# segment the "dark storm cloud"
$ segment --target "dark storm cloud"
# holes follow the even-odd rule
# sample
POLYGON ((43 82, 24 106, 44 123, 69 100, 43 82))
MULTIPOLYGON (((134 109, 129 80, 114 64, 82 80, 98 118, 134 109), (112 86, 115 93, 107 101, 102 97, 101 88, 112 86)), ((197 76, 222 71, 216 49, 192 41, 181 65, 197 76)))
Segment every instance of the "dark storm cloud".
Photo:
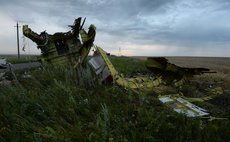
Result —
POLYGON ((126 36, 133 32, 137 32, 141 30, 145 30, 153 27, 148 27, 147 23, 143 23, 143 22, 139 20, 138 15, 144 15, 150 13, 150 14, 164 12, 165 10, 163 6, 174 2, 174 0, 127 0, 123 1, 113 0, 72 0, 68 1, 54 0, 49 1, 43 0, 38 1, 30 0, 24 0, 23 2, 18 0, 10 0, 12 1, 2 3, 1 7, 5 8, 8 14, 13 17, 15 21, 25 21, 30 23, 35 22, 40 18, 37 15, 45 17, 44 22, 48 20, 53 20, 59 24, 63 26, 72 23, 73 19, 79 16, 87 17, 89 23, 93 23, 97 26, 99 31, 106 32, 112 34, 116 36, 126 36))
MULTIPOLYGON (((102 23, 106 22, 111 23, 121 24, 129 22, 135 23, 133 21, 140 12, 146 14, 150 12, 158 12, 159 8, 163 7, 166 4, 171 3, 175 0, 126 0, 122 1, 114 0, 71 0, 67 1, 55 0, 48 1, 44 0, 26 0, 22 1, 16 0, 12 0, 10 1, 1 1, 1 7, 5 9, 10 15, 16 17, 14 18, 20 17, 15 15, 25 14, 25 16, 30 15, 34 13, 38 13, 42 15, 51 16, 56 16, 60 18, 64 18, 73 16, 77 16, 84 15, 95 18, 102 23), (61 17, 65 15, 67 17, 61 17)), ((19 16, 23 18, 23 15, 19 16)))
POLYGON ((108 43, 119 42, 127 42, 139 45, 161 45, 170 47, 197 48, 208 48, 213 45, 222 47, 226 47, 229 45, 230 37, 229 15, 230 9, 230 1, 226 0, 192 0, 194 1, 188 0, 67 0, 69 1, 53 0, 48 1, 46 0, 21 0, 1 1, 0 12, 10 17, 15 21, 19 21, 30 25, 34 24, 39 30, 44 29, 63 30, 68 29, 67 25, 72 24, 75 18, 80 16, 87 17, 85 27, 92 23, 96 25, 98 34, 96 42, 112 48, 112 46, 108 43))

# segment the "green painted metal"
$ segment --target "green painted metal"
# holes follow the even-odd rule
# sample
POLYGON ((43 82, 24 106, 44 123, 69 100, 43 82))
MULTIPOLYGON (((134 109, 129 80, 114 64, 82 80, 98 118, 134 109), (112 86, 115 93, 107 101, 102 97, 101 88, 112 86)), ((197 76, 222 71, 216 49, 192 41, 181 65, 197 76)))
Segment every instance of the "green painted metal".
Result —
POLYGON ((64 33, 60 32, 52 35, 49 34, 45 31, 38 34, 30 29, 27 25, 23 25, 23 34, 30 39, 36 43, 39 50, 40 48, 41 52, 41 61, 43 62, 47 62, 56 65, 63 66, 70 65, 74 67, 76 67, 80 65, 78 64, 84 63, 89 53, 90 49, 93 45, 94 40, 96 35, 96 28, 94 25, 90 25, 88 32, 87 32, 82 28, 83 24, 81 26, 81 18, 79 18, 75 20, 74 25, 70 26, 72 30, 64 33))

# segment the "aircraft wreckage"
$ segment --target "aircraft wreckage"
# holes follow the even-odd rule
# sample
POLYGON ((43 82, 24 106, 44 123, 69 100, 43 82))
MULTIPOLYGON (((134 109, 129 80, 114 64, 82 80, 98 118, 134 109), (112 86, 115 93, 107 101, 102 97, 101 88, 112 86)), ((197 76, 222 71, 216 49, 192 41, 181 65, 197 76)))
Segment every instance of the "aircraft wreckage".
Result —
MULTIPOLYGON (((103 49, 96 45, 94 45, 94 42, 96 34, 96 28, 94 25, 90 25, 87 32, 83 28, 85 21, 80 17, 73 22, 75 23, 69 27, 71 27, 71 31, 63 33, 56 33, 52 35, 49 34, 45 31, 38 34, 30 29, 27 24, 23 26, 23 34, 37 44, 37 46, 41 51, 41 63, 48 63, 52 64, 56 66, 66 66, 71 67, 77 70, 86 64, 89 64, 101 83, 113 83, 118 85, 126 89, 131 89, 134 91, 140 90, 149 91, 154 91, 157 89, 156 87, 163 83, 168 83, 176 87, 180 86, 188 80, 195 75, 199 75, 203 73, 209 72, 209 69, 201 68, 186 68, 180 67, 170 63, 164 58, 156 58, 152 57, 147 59, 146 66, 154 75, 144 75, 127 78, 120 74, 118 72, 110 61, 106 53, 103 49), (88 61, 87 58, 91 48, 95 48, 94 54, 88 61)), ((195 101, 203 101, 211 99, 213 97, 199 98, 187 98, 182 95, 172 95, 170 94, 166 96, 158 96, 159 100, 175 111, 181 113, 185 114, 190 117, 200 117, 209 116, 207 110, 201 108, 191 103, 195 101)), ((84 68, 80 70, 84 73, 84 68)))
POLYGON ((3 59, 0 59, 0 69, 6 69, 7 67, 7 63, 5 58, 1 58, 3 59))

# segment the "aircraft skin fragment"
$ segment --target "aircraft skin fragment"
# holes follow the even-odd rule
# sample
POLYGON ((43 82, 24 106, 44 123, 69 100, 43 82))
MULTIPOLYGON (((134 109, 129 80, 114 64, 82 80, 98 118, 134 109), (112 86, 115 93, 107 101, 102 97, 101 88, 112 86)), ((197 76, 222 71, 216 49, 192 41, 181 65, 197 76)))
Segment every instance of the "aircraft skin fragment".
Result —
POLYGON ((90 25, 88 32, 87 32, 81 27, 84 25, 80 25, 81 21, 81 18, 77 18, 79 19, 76 19, 74 25, 70 26, 72 29, 71 31, 63 33, 59 32, 52 35, 49 34, 45 31, 38 34, 30 29, 27 25, 23 25, 23 34, 37 44, 38 49, 41 49, 41 61, 61 66, 67 66, 69 65, 75 67, 79 66, 81 63, 85 63, 85 61, 93 44, 96 34, 96 28, 94 25, 90 25), (81 36, 82 42, 80 39, 81 36))
POLYGON ((145 63, 146 67, 152 72, 156 74, 162 75, 162 77, 166 80, 170 80, 167 82, 172 82, 174 86, 180 86, 189 80, 195 75, 199 75, 205 73, 210 73, 210 70, 206 68, 192 68, 180 67, 174 64, 170 63, 169 63, 167 59, 163 57, 148 57, 145 63))
POLYGON ((175 112, 182 113, 189 117, 200 117, 209 115, 210 114, 206 110, 195 105, 184 99, 179 96, 172 96, 169 95, 165 96, 159 96, 158 99, 167 106, 173 109, 175 112))
POLYGON ((6 69, 7 68, 7 64, 6 59, 2 58, 1 60, 0 58, 0 69, 6 69))
MULTIPOLYGON (((146 77, 141 77, 125 78, 120 75, 114 67, 113 65, 107 56, 104 50, 99 47, 98 46, 94 47, 96 48, 97 54, 94 56, 98 56, 100 55, 104 62, 104 64, 101 60, 101 66, 109 71, 114 83, 118 84, 118 85, 123 87, 126 88, 136 89, 153 90, 156 86, 160 85, 161 81, 161 77, 160 76, 153 80, 146 77)), ((93 63, 93 61, 89 61, 91 62, 92 65, 93 63)))

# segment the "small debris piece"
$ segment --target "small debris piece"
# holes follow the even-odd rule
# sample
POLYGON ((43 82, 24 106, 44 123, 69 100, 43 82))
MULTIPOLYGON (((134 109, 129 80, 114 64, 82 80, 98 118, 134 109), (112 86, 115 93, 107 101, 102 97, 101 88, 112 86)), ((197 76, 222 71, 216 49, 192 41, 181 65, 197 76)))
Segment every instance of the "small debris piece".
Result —
POLYGON ((2 58, 1 60, 0 58, 0 69, 6 69, 7 68, 7 64, 6 59, 2 58))
POLYGON ((158 97, 161 102, 165 104, 171 108, 175 111, 179 113, 182 113, 189 117, 197 117, 206 116, 210 114, 206 110, 195 105, 180 97, 174 96, 160 96, 158 97))

